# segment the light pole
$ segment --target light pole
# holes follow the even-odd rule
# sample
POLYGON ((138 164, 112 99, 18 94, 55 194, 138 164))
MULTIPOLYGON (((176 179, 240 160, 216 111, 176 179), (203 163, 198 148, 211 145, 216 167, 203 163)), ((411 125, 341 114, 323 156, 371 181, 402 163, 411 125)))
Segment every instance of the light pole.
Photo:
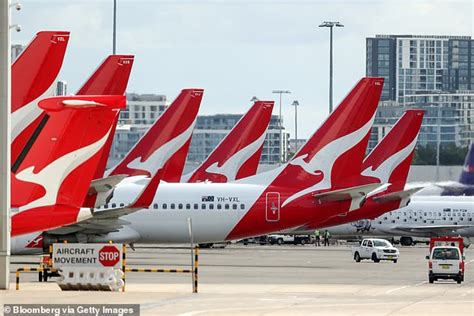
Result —
POLYGON ((328 27, 330 30, 330 60, 329 79, 329 112, 330 114, 333 110, 333 27, 344 27, 344 25, 339 22, 332 22, 326 21, 319 25, 319 27, 328 27))
POLYGON ((116 18, 117 0, 113 0, 113 55, 117 54, 116 53, 116 18))
POLYGON ((273 90, 272 93, 277 94, 279 94, 279 145, 280 143, 279 150, 279 166, 281 166, 282 162, 283 149, 282 122, 282 94, 291 94, 291 91, 285 90, 273 90))
POLYGON ((10 132, 11 92, 11 58, 10 35, 10 0, 6 1, 0 1, 0 106, 0 182, 0 246, 0 289, 9 289, 10 251, 10 164, 10 132))
POLYGON ((295 154, 298 150, 298 144, 297 127, 297 107, 299 106, 299 102, 296 100, 294 100, 292 104, 293 107, 294 105, 295 111, 295 154))

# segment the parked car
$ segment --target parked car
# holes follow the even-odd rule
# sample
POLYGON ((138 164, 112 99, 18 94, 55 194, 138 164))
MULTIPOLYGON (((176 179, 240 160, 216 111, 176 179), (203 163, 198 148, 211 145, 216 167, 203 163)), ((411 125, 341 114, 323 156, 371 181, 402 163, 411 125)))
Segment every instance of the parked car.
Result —
POLYGON ((364 259, 368 259, 373 261, 377 263, 381 260, 386 260, 393 261, 395 264, 399 258, 399 250, 386 240, 382 239, 364 239, 360 245, 356 247, 352 247, 352 254, 355 261, 359 262, 364 259))
POLYGON ((303 245, 307 244, 311 242, 311 238, 309 236, 305 235, 279 235, 275 234, 273 235, 269 235, 268 238, 268 242, 271 244, 276 244, 280 245, 285 244, 295 244, 295 245, 299 244, 303 245))

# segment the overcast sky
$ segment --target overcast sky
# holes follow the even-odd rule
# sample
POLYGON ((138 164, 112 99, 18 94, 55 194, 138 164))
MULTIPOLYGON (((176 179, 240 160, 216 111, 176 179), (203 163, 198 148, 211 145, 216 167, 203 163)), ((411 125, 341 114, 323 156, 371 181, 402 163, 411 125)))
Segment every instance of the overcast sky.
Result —
MULTIPOLYGON (((118 0, 117 54, 135 54, 135 62, 127 92, 166 94, 171 101, 183 87, 197 87, 206 89, 200 114, 231 113, 243 113, 250 107, 252 95, 264 100, 277 98, 270 91, 277 89, 289 89, 293 94, 283 97, 283 115, 286 128, 294 135, 293 99, 300 101, 298 131, 300 138, 310 136, 327 116, 328 101, 329 29, 316 27, 323 21, 341 21, 346 27, 334 29, 334 101, 336 105, 356 82, 365 74, 365 38, 381 34, 454 35, 473 35, 473 6, 471 0, 372 0, 361 1, 249 0, 174 0, 132 1, 118 0)), ((67 30, 72 32, 60 78, 67 81, 69 93, 75 92, 106 56, 112 52, 112 0, 52 1, 22 0, 23 8, 21 12, 13 11, 12 22, 23 25, 21 33, 12 33, 12 43, 27 44, 39 30, 67 30)), ((279 113, 276 105, 274 113, 279 113)))

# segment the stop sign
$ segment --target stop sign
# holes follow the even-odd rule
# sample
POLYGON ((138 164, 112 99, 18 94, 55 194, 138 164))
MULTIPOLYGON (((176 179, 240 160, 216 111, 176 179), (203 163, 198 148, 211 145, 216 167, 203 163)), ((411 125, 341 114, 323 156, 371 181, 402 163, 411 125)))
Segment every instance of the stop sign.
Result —
POLYGON ((99 251, 99 261, 103 266, 108 267, 112 267, 116 265, 120 260, 120 251, 114 246, 109 245, 111 246, 105 246, 100 250, 99 251))

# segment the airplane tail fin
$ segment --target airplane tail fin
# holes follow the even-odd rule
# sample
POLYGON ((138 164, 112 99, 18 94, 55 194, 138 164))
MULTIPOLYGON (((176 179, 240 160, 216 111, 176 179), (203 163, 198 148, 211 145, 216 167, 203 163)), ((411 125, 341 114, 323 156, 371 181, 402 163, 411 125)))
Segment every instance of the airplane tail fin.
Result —
POLYGON ((328 118, 295 155, 293 159, 285 166, 272 185, 286 187, 293 192, 282 206, 306 194, 329 190, 337 190, 361 185, 360 176, 361 168, 377 105, 380 97, 383 84, 383 78, 362 78, 328 118))
MULTIPOLYGON (((75 95, 124 95, 128 84, 134 60, 134 55, 109 55, 79 90, 75 95)), ((110 151, 113 141, 117 124, 119 117, 117 116, 112 130, 104 148, 103 154, 101 158, 93 179, 101 179, 104 175, 110 151)))
POLYGON ((72 223, 81 216, 81 207, 92 179, 113 123, 120 110, 125 107, 125 96, 71 96, 50 98, 39 101, 39 106, 45 113, 45 119, 35 131, 34 136, 21 153, 18 160, 12 165, 12 206, 20 209, 12 219, 12 234, 17 235, 51 228, 72 223))
POLYGON ((134 55, 109 55, 79 90, 75 95, 122 95, 125 93, 128 83, 134 60, 134 55))
POLYGON ((202 182, 208 180, 212 182, 228 182, 251 176, 256 174, 262 151, 267 129, 269 125, 274 104, 274 101, 256 101, 247 113, 243 116, 229 133, 219 144, 203 163, 194 171, 187 182, 202 182))
POLYGON ((190 143, 193 130, 203 94, 203 89, 184 89, 176 99, 118 165, 111 170, 107 175, 117 175, 122 174, 130 176, 144 175, 149 177, 156 173, 160 168, 163 171, 162 180, 169 182, 179 182, 181 177, 190 143))
POLYGON ((21 151, 41 120, 40 116, 42 112, 37 106, 37 102, 45 97, 53 95, 57 76, 61 68, 69 39, 69 32, 59 31, 46 31, 37 33, 35 37, 15 61, 12 66, 12 118, 12 161, 16 160, 21 151))
POLYGON ((385 193, 403 191, 406 183, 411 163, 421 126, 424 114, 424 110, 407 110, 399 120, 395 124, 389 132, 369 154, 364 160, 361 175, 373 178, 375 182, 390 184, 385 193))
POLYGON ((474 143, 471 143, 467 154, 465 160, 462 172, 461 173, 459 180, 460 183, 466 185, 470 185, 470 186, 474 185, 474 143))

